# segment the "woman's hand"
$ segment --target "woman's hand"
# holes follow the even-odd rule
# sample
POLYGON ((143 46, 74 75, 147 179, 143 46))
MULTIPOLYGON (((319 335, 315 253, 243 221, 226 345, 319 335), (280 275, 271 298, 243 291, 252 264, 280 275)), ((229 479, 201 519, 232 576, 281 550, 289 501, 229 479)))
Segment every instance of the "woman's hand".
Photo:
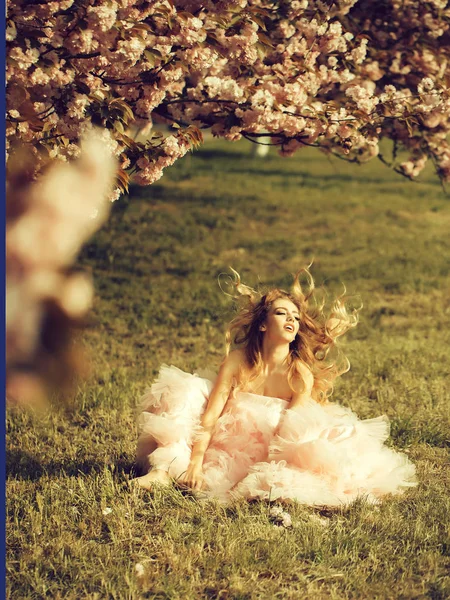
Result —
POLYGON ((200 423, 201 427, 192 449, 191 460, 183 480, 184 485, 194 490, 201 490, 203 483, 203 458, 208 447, 217 421, 223 411, 231 392, 234 380, 237 376, 239 372, 239 368, 242 361, 242 350, 234 350, 225 359, 220 368, 218 376, 209 397, 207 406, 200 423))
POLYGON ((184 478, 184 484, 193 490, 201 490, 203 483, 203 472, 202 461, 196 460, 192 460, 189 465, 184 478))

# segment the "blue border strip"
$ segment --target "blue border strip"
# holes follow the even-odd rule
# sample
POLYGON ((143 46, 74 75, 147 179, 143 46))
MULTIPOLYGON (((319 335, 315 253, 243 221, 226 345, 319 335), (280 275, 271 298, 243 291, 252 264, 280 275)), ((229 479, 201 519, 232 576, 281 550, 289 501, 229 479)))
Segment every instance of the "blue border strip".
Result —
MULTIPOLYGON (((2 188, 1 202, 2 206, 1 215, 2 222, 1 231, 1 258, 0 262, 2 273, 2 278, 3 288, 1 296, 1 312, 3 320, 3 333, 0 345, 1 350, 0 365, 0 378, 3 390, 4 390, 2 403, 3 409, 3 417, 1 421, 0 439, 2 440, 1 449, 1 466, 2 470, 1 483, 1 508, 2 514, 0 518, 1 523, 0 542, 3 559, 0 566, 0 577, 6 598, 6 422, 5 390, 6 384, 6 370, 5 366, 6 358, 5 348, 6 342, 5 335, 6 331, 5 314, 5 291, 6 287, 5 276, 5 231, 6 185, 5 176, 6 168, 5 164, 6 156, 5 131, 6 131, 5 121, 6 113, 6 83, 4 79, 0 95, 0 101, 1 113, 4 115, 2 121, 2 128, 0 136, 1 150, 1 161, 0 161, 2 188)), ((3 4, 3 17, 1 20, 1 34, 4 41, 4 51, 6 44, 5 36, 6 22, 6 1, 3 4)), ((2 72, 6 74, 6 62, 5 51, 1 53, 0 61, 2 72)))

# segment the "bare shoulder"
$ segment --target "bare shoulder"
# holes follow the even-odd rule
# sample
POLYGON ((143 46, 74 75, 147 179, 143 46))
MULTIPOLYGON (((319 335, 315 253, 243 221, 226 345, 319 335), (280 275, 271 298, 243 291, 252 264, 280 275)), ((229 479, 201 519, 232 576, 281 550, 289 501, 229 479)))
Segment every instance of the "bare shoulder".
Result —
POLYGON ((241 366, 246 363, 246 359, 244 350, 237 349, 230 352, 224 359, 221 366, 221 371, 229 375, 237 375, 241 366))
POLYGON ((300 376, 295 377, 293 382, 294 386, 296 392, 304 393, 305 392, 310 392, 314 384, 314 377, 312 372, 310 368, 303 362, 298 362, 298 369, 300 373, 300 376))

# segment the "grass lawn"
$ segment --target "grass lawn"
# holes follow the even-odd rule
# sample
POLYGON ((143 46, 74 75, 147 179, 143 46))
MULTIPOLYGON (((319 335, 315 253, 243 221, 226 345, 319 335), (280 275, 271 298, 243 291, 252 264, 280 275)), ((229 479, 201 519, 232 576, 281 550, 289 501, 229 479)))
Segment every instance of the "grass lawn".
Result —
POLYGON ((80 383, 72 410, 54 410, 43 416, 12 409, 7 411, 7 597, 13 599, 240 599, 444 599, 450 597, 450 496, 449 492, 450 398, 450 203, 430 169, 417 184, 403 179, 376 161, 358 168, 309 150, 285 160, 273 152, 265 159, 252 158, 248 143, 229 144, 214 141, 179 162, 154 186, 132 190, 132 197, 119 200, 108 223, 83 251, 79 264, 93 271, 97 293, 91 324, 81 338, 90 358, 90 380, 80 383), (271 524, 266 503, 238 503, 228 506, 198 500, 175 489, 158 489, 153 495, 130 487, 136 438, 136 404, 162 362, 188 370, 217 368, 224 353, 224 327, 233 310, 217 284, 217 276, 231 265, 248 284, 289 285, 290 274, 312 260, 314 279, 335 294, 345 284, 349 294, 358 294, 364 304, 359 325, 342 344, 353 367, 336 386, 333 400, 353 409, 364 419, 386 413, 392 421, 392 446, 407 453, 417 466, 420 485, 402 497, 390 498, 376 508, 358 502, 348 510, 325 513, 300 505, 289 506, 293 527, 286 530, 271 524))

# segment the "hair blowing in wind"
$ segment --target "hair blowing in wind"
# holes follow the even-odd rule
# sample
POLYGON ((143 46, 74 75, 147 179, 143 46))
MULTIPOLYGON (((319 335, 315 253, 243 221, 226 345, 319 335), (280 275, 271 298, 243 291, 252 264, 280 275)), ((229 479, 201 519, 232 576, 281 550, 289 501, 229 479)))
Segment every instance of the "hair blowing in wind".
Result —
POLYGON ((260 328, 265 321, 269 310, 275 300, 285 298, 294 303, 299 310, 300 321, 298 334, 290 345, 290 352, 288 358, 288 379, 290 386, 297 376, 301 381, 300 367, 302 363, 310 369, 314 377, 313 397, 317 402, 325 403, 332 392, 335 379, 350 369, 349 361, 337 346, 337 339, 349 330, 357 325, 359 308, 348 308, 348 298, 344 294, 335 298, 327 308, 322 289, 317 290, 308 267, 303 267, 293 277, 293 283, 289 291, 278 288, 257 291, 242 283, 239 273, 230 267, 232 274, 227 280, 227 287, 232 291, 225 291, 219 281, 222 291, 233 298, 237 305, 237 314, 230 323, 226 333, 227 354, 232 346, 243 348, 250 368, 247 373, 243 373, 238 385, 242 388, 261 375, 263 366, 262 355, 263 333, 260 328))

